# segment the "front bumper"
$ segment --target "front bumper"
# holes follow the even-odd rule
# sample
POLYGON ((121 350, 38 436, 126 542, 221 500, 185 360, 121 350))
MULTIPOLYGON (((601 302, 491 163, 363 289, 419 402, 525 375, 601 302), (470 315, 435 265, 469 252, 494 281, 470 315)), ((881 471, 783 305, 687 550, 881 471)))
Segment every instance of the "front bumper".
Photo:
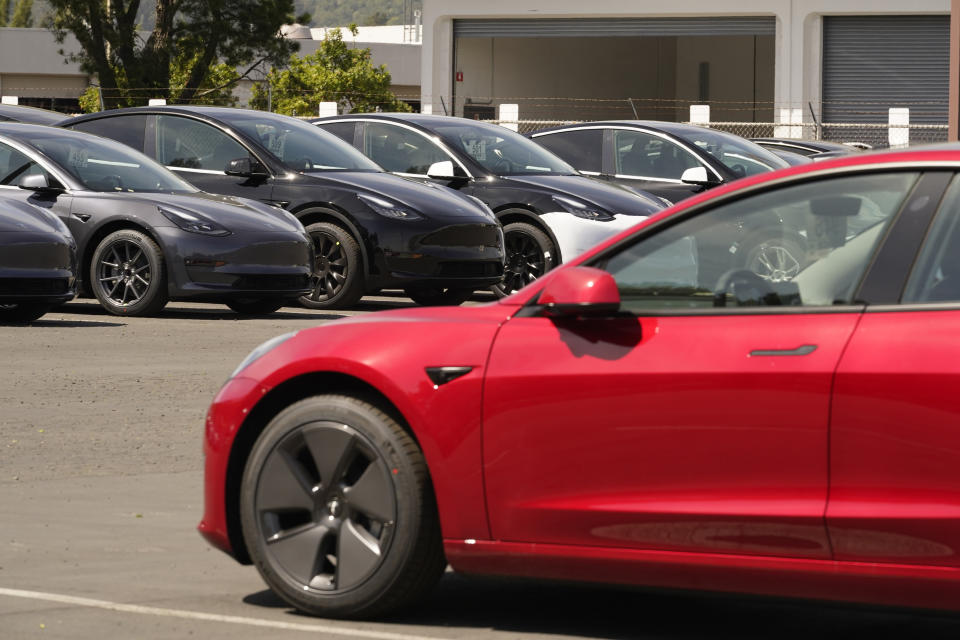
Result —
POLYGON ((420 284, 444 287, 483 288, 500 282, 503 276, 504 258, 502 227, 492 222, 481 223, 451 224, 439 227, 434 223, 430 224, 405 222, 378 233, 377 242, 372 251, 374 265, 368 281, 368 288, 372 289, 393 286, 408 286, 420 284))
POLYGON ((174 299, 222 300, 241 297, 248 298, 295 298, 310 292, 310 278, 313 260, 313 247, 306 234, 279 232, 256 233, 246 232, 219 237, 193 234, 174 228, 161 227, 156 229, 164 248, 169 274, 169 296, 174 299))
POLYGON ((30 303, 58 304, 67 302, 75 297, 77 284, 75 276, 77 268, 76 249, 71 239, 59 235, 28 232, 4 232, 0 236, 0 304, 30 303))
POLYGON ((578 217, 566 212, 551 212, 540 215, 541 219, 549 228, 558 242, 560 253, 564 261, 568 261, 610 237, 645 220, 646 216, 615 214, 612 221, 602 221, 590 220, 578 217))

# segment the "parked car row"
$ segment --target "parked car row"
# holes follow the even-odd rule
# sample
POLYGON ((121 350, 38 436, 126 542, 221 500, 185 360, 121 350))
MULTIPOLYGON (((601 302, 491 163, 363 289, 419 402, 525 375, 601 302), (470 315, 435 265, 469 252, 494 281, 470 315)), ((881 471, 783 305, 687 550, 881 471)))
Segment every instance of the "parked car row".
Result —
MULTIPOLYGON (((543 131, 526 137, 499 126, 460 118, 409 114, 356 114, 307 122, 270 113, 213 107, 154 107, 112 110, 63 120, 40 109, 4 106, 0 118, 55 124, 60 128, 0 123, 0 185, 4 195, 56 213, 77 238, 79 292, 95 296, 109 312, 130 315, 155 313, 170 299, 221 301, 240 313, 267 313, 294 299, 312 309, 351 307, 361 296, 387 288, 402 288, 417 304, 461 304, 476 290, 490 287, 499 296, 509 295, 602 240, 691 195, 738 178, 788 166, 774 154, 737 136, 688 125, 629 121, 592 123, 543 131)), ((782 222, 772 213, 767 230, 754 237, 728 233, 731 250, 743 257, 743 265, 763 276, 797 267, 800 239, 781 230, 782 222)))

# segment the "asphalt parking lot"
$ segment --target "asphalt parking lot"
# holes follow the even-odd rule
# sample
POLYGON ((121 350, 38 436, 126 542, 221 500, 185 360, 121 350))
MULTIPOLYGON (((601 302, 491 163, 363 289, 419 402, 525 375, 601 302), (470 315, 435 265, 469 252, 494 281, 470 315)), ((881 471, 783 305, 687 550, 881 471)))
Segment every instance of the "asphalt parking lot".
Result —
POLYGON ((223 381, 251 348, 274 335, 355 314, 412 305, 408 299, 390 296, 364 299, 354 311, 327 313, 288 307, 266 318, 242 318, 217 305, 171 304, 157 318, 121 318, 107 315, 91 300, 76 300, 28 327, 0 326, 0 507, 0 638, 252 638, 343 637, 397 640, 464 638, 792 638, 909 635, 924 638, 960 638, 960 618, 901 611, 756 599, 470 579, 448 573, 425 606, 392 619, 370 623, 321 620, 298 615, 267 591, 253 567, 242 567, 206 544, 194 530, 201 512, 201 432, 205 409, 223 381))

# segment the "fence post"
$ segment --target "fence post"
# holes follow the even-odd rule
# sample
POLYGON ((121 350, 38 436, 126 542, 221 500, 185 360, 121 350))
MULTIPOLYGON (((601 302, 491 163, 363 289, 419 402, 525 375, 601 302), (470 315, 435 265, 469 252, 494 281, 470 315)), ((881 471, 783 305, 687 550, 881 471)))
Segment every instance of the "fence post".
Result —
POLYGON ((689 119, 691 124, 709 125, 710 121, 710 105, 690 105, 689 112, 689 119))
POLYGON ((501 126, 515 131, 519 130, 519 104, 501 104, 499 107, 499 118, 501 126))
POLYGON ((334 101, 325 101, 319 103, 318 112, 318 117, 329 117, 338 115, 338 103, 334 101))
POLYGON ((890 148, 901 147, 909 146, 909 130, 908 126, 910 121, 909 108, 890 108, 888 117, 889 127, 889 144, 890 148))
POLYGON ((0 98, 0 104, 9 105, 14 105, 14 106, 18 105, 18 96, 9 96, 5 95, 0 98))

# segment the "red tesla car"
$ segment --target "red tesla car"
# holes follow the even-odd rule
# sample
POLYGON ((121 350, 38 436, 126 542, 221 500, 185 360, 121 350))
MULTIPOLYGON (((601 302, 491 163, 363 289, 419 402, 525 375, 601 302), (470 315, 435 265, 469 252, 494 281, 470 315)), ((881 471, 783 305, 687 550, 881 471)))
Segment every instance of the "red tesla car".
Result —
POLYGON ((275 592, 298 609, 325 616, 369 618, 424 596, 448 563, 461 572, 727 591, 947 609, 960 609, 960 148, 847 157, 749 178, 695 197, 615 237, 508 298, 485 306, 392 311, 344 320, 273 339, 249 355, 211 405, 206 424, 206 510, 199 528, 206 539, 241 562, 253 562, 275 592))

